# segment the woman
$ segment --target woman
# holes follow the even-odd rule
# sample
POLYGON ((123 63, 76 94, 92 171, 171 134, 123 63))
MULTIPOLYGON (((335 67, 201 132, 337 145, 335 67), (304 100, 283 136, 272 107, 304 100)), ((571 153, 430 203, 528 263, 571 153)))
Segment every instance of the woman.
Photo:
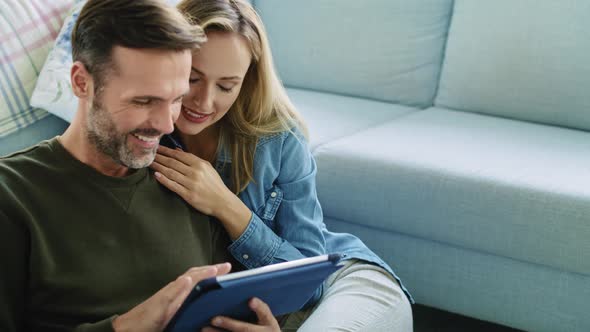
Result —
POLYGON ((290 315, 282 322, 283 330, 324 331, 334 329, 376 331, 412 331, 412 319, 409 297, 389 267, 353 235, 330 233, 325 226, 315 187, 316 164, 307 144, 305 125, 290 102, 274 70, 267 38, 262 22, 250 4, 242 0, 185 0, 178 5, 180 11, 204 29, 208 39, 194 55, 190 80, 190 93, 184 98, 175 133, 168 138, 168 145, 180 143, 185 151, 161 147, 152 168, 162 184, 182 197, 196 209, 217 219, 223 226, 233 241, 227 250, 247 269, 327 253, 338 252, 346 255, 345 266, 328 279, 303 311, 290 315))

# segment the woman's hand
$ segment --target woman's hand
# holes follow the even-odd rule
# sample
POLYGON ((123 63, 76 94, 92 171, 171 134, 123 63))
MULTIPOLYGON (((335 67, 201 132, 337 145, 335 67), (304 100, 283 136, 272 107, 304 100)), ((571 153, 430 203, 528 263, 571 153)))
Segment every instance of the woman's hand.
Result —
POLYGON ((198 210, 205 214, 217 217, 222 207, 227 205, 230 200, 229 196, 233 195, 225 185, 217 172, 208 161, 202 159, 190 153, 185 152, 178 149, 174 150, 160 145, 154 162, 149 166, 156 171, 155 175, 159 182, 182 197, 188 203, 198 210))
POLYGON ((249 301, 249 306, 256 314, 258 319, 258 323, 254 324, 236 320, 226 317, 215 317, 211 323, 214 327, 207 327, 202 330, 204 332, 231 331, 236 332, 240 331, 245 332, 280 332, 280 328, 278 323, 267 304, 256 298, 254 298, 249 301))
POLYGON ((197 210, 205 214, 213 216, 220 220, 233 240, 237 239, 246 228, 251 217, 251 212, 236 195, 231 192, 224 183, 219 175, 209 162, 191 154, 178 149, 174 150, 160 145, 154 162, 150 166, 155 172, 156 179, 163 185, 176 193, 197 210))

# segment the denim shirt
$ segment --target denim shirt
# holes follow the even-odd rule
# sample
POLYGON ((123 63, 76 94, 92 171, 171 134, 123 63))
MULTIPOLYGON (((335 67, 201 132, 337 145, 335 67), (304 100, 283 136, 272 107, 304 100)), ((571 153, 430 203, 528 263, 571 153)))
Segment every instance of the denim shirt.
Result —
MULTIPOLYGON (((239 195, 240 200, 253 212, 248 225, 243 234, 228 247, 229 252, 236 260, 249 269, 302 258, 330 253, 340 253, 347 259, 359 259, 382 267, 397 279, 412 304, 412 297, 390 267, 374 253, 357 237, 346 233, 335 233, 328 231, 323 221, 323 214, 316 190, 316 163, 305 139, 298 130, 277 133, 260 138, 255 149, 253 179, 239 195)), ((225 184, 229 187, 231 183, 231 157, 226 149, 220 149, 215 166, 225 184)), ((317 302, 323 293, 323 287, 320 287, 307 305, 317 302)))

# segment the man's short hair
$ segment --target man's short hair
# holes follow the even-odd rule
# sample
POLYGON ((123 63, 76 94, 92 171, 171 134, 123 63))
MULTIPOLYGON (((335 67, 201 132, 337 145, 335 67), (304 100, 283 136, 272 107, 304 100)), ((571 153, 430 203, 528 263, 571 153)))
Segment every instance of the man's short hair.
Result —
POLYGON ((72 31, 72 54, 73 60, 82 62, 95 81, 95 91, 98 92, 100 88, 105 82, 106 70, 113 67, 111 55, 114 46, 138 49, 155 49, 175 51, 191 50, 199 47, 206 39, 204 32, 198 25, 193 25, 174 8, 163 1, 155 0, 89 0, 83 7, 72 31))

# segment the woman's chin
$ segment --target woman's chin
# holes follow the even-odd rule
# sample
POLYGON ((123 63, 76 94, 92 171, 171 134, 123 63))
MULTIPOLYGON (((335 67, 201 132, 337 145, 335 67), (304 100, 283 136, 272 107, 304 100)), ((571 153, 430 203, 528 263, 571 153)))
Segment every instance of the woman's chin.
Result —
POLYGON ((201 132, 205 127, 201 125, 199 125, 192 123, 186 123, 188 122, 182 119, 179 119, 176 123, 176 129, 181 133, 187 135, 195 135, 201 132))

